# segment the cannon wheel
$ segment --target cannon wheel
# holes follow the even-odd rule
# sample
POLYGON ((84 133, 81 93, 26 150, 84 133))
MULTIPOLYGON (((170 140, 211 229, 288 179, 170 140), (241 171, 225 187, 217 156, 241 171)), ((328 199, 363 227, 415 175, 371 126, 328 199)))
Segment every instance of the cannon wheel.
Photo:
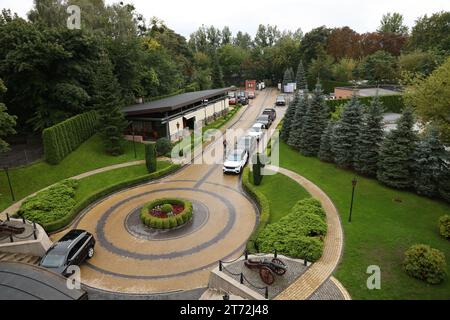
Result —
MULTIPOLYGON (((286 269, 280 268, 275 268, 273 271, 278 275, 284 275, 286 273, 286 269)), ((278 265, 280 265, 284 267, 286 266, 284 262, 281 260, 277 258, 273 258, 275 259, 272 259, 272 263, 278 265)))
POLYGON ((272 285, 275 280, 275 279, 273 275, 271 270, 267 267, 262 267, 259 272, 260 274, 260 276, 264 283, 268 284, 266 285, 272 285))

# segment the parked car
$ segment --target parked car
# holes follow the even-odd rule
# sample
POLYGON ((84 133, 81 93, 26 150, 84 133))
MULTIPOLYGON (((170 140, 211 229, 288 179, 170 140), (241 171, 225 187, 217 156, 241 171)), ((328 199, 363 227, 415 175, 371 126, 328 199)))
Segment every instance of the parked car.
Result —
POLYGON ((242 105, 247 105, 249 101, 247 97, 245 96, 239 96, 238 100, 238 104, 239 103, 242 105))
POLYGON ((253 91, 249 91, 248 94, 248 98, 250 99, 254 99, 255 97, 255 92, 253 91))
POLYGON ((239 138, 236 144, 236 149, 245 149, 250 154, 255 150, 256 146, 256 138, 253 136, 250 135, 246 135, 239 138))
POLYGON ((259 139, 262 137, 263 133, 264 125, 260 123, 256 123, 249 129, 248 134, 249 135, 255 137, 255 139, 259 139))
POLYGON ((262 114, 264 115, 268 115, 271 120, 271 122, 275 121, 276 117, 276 110, 272 108, 268 108, 264 109, 264 110, 262 114))
POLYGON ((271 126, 272 122, 269 115, 263 114, 264 115, 260 115, 256 120, 257 123, 260 123, 264 125, 264 129, 268 129, 271 126))
POLYGON ((234 92, 230 92, 228 95, 229 101, 229 105, 235 105, 237 102, 236 94, 234 92))
POLYGON ((233 173, 240 174, 245 166, 248 160, 249 154, 247 150, 245 149, 236 149, 227 155, 227 156, 223 166, 223 172, 226 173, 233 173))
POLYGON ((276 101, 276 105, 279 106, 285 106, 286 104, 286 100, 284 96, 283 95, 279 95, 278 97, 277 95, 276 101))
POLYGON ((66 276, 71 275, 67 272, 67 268, 74 265, 79 266, 87 259, 92 258, 94 254, 95 240, 92 234, 83 230, 71 230, 58 241, 52 245, 40 261, 39 266, 63 275, 66 276))

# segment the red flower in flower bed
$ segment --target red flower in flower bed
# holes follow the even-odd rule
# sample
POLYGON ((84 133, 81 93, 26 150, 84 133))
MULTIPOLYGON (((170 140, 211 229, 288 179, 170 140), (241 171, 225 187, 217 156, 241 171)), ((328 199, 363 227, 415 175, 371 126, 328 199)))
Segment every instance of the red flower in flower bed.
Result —
MULTIPOLYGON (((154 209, 149 210, 149 214, 155 217, 163 218, 167 218, 168 217, 167 213, 163 212, 162 210, 158 208, 154 208, 154 209)), ((175 204, 173 205, 172 206, 173 210, 172 212, 175 217, 177 215, 184 211, 184 207, 183 205, 179 205, 175 204)))

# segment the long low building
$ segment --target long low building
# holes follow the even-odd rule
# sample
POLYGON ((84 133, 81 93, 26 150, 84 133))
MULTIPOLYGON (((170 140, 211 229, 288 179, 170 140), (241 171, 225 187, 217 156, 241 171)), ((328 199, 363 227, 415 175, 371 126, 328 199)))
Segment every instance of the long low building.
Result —
POLYGON ((125 134, 138 136, 145 140, 156 140, 163 137, 166 137, 173 141, 177 140, 185 129, 193 130, 196 123, 201 124, 208 123, 228 112, 229 106, 228 92, 235 90, 233 86, 228 88, 216 89, 185 93, 159 100, 134 105, 123 108, 127 120, 131 123, 125 134))

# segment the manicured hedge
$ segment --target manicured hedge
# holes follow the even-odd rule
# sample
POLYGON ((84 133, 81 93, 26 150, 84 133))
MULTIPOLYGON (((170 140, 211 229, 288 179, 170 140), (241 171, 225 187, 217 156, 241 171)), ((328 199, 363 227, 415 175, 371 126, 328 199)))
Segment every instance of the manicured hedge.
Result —
POLYGON ((152 173, 156 171, 157 167, 157 154, 156 145, 155 143, 145 144, 145 152, 146 166, 149 173, 152 173))
POLYGON ((68 226, 76 217, 81 211, 96 201, 114 192, 150 181, 156 179, 160 178, 175 171, 180 168, 181 165, 173 164, 165 168, 154 173, 141 176, 126 180, 116 184, 108 186, 87 197, 74 205, 72 209, 66 210, 64 215, 59 219, 43 224, 42 227, 48 232, 56 232, 68 226))
POLYGON ((319 201, 310 198, 299 201, 293 208, 290 213, 279 220, 278 222, 267 225, 260 233, 257 239, 257 246, 261 252, 272 253, 276 248, 277 252, 291 257, 304 259, 311 262, 317 261, 322 255, 323 251, 323 240, 327 232, 327 226, 325 217, 325 213, 319 201))
MULTIPOLYGON (((404 107, 404 103, 402 95, 386 95, 384 96, 380 96, 380 101, 382 102, 385 112, 401 113, 404 107)), ((350 101, 350 99, 338 99, 334 100, 327 100, 326 102, 330 109, 330 112, 334 112, 337 106, 343 105, 350 101)), ((360 97, 359 102, 365 105, 370 105, 371 101, 372 101, 373 97, 360 97)))
POLYGON ((182 225, 186 223, 192 219, 193 215, 193 208, 192 203, 186 200, 174 198, 160 198, 152 201, 146 204, 141 210, 140 217, 142 222, 147 226, 156 229, 171 229, 182 225), (163 206, 170 206, 174 205, 184 205, 184 210, 176 216, 164 218, 155 217, 149 214, 149 210, 150 210, 160 205, 163 210, 163 206))
POLYGON ((268 200, 263 193, 256 189, 256 188, 250 181, 250 170, 247 166, 242 173, 242 184, 243 188, 247 194, 255 200, 260 210, 259 223, 256 229, 251 236, 247 244, 247 250, 252 253, 257 252, 256 244, 256 240, 259 234, 266 226, 270 218, 270 204, 268 200))
POLYGON ((410 247, 405 253, 404 268, 407 274, 415 278, 425 281, 430 284, 438 284, 445 280, 447 273, 446 269, 447 267, 444 253, 427 245, 420 244, 410 247))
POLYGON ((25 200, 18 211, 19 216, 24 217, 28 220, 38 223, 44 227, 56 220, 64 218, 76 205, 75 197, 78 181, 74 180, 65 180, 47 189, 40 192, 34 196, 25 200))
POLYGON ((43 131, 43 135, 44 153, 46 161, 51 164, 57 164, 80 145, 94 134, 97 121, 97 116, 95 111, 91 111, 76 116, 66 120, 51 127, 47 128, 43 131))

